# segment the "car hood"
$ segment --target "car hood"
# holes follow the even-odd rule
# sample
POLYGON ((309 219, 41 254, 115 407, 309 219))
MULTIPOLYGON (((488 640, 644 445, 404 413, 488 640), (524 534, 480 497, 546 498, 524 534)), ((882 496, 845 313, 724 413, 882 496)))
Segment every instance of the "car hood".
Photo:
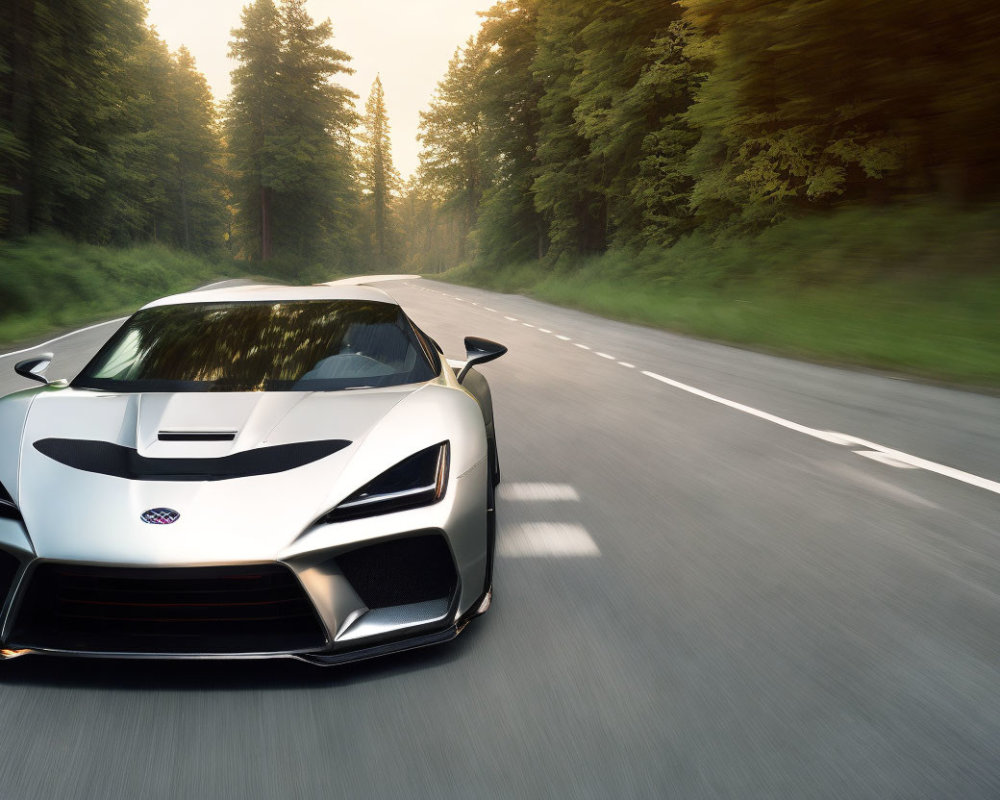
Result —
POLYGON ((382 470, 409 454, 381 449, 378 457, 357 465, 356 456, 374 429, 385 423, 395 408, 427 386, 412 386, 351 392, 185 393, 117 394, 86 390, 41 391, 30 405, 23 425, 16 497, 37 557, 123 564, 181 564, 271 560, 318 517, 369 479, 373 470, 382 470), (237 465, 216 475, 113 474, 115 470, 95 469, 85 450, 96 447, 127 454, 132 465, 195 464, 194 473, 208 464, 237 465), (157 508, 175 509, 181 516, 172 526, 148 524, 140 518, 145 511, 157 508), (286 455, 298 452, 298 460, 289 468, 286 455))

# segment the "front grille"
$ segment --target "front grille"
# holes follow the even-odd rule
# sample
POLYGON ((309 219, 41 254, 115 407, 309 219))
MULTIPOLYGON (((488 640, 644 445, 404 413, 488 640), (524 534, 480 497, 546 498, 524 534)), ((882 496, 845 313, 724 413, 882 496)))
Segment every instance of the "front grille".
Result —
POLYGON ((365 604, 371 609, 422 602, 451 596, 457 585, 457 575, 449 546, 441 534, 426 534, 388 541, 362 547, 337 556, 336 561, 344 575, 365 604))
POLYGON ((281 564, 223 567, 175 568, 106 568, 47 563, 33 571, 9 641, 18 647, 92 652, 205 654, 266 653, 317 650, 325 646, 326 636, 312 605, 294 574, 281 564))

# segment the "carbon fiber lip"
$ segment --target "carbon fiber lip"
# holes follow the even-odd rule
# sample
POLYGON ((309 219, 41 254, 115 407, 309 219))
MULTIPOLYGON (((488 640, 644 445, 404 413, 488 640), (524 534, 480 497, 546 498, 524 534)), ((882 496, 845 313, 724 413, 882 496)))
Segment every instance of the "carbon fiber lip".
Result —
POLYGON ((447 642, 456 638, 464 628, 466 623, 460 623, 443 630, 364 648, 339 653, 325 654, 295 654, 293 658, 318 666, 333 666, 370 659, 390 654, 424 647, 447 642))
POLYGON ((61 657, 138 660, 256 660, 290 658, 318 666, 335 666, 447 642, 457 637, 465 627, 465 623, 454 625, 444 630, 415 637, 335 654, 328 654, 303 651, 247 653, 159 653, 155 654, 145 653, 61 650, 48 648, 22 648, 12 645, 0 652, 0 661, 31 655, 43 655, 61 657))
MULTIPOLYGON (((21 648, 14 644, 0 651, 0 661, 13 659, 28 655, 40 655, 62 657, 97 659, 150 660, 170 660, 174 661, 189 660, 259 660, 285 658, 302 658, 300 651, 247 653, 142 653, 103 651, 78 651, 36 647, 21 648)), ((303 655, 311 651, 302 651, 303 655)))

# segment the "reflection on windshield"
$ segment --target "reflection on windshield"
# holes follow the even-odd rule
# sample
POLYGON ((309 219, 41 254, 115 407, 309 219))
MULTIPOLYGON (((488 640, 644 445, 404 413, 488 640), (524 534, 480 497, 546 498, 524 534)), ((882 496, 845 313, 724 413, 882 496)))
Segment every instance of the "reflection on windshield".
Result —
POLYGON ((437 373, 419 344, 408 320, 398 307, 388 303, 340 300, 314 301, 185 304, 147 309, 136 313, 102 349, 73 382, 75 387, 125 391, 307 391, 378 387, 430 380, 437 373))

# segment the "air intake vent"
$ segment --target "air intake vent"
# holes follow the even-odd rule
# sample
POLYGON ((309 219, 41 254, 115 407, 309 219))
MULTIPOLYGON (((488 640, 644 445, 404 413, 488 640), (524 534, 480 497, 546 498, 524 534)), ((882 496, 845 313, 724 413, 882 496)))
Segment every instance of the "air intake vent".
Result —
POLYGON ((457 575, 449 546, 440 533, 414 536, 366 546, 338 556, 336 560, 344 575, 367 606, 372 609, 416 603, 450 597, 457 586, 457 575))
POLYGON ((19 646, 90 652, 172 654, 216 654, 299 652, 323 649, 326 637, 313 607, 293 573, 281 564, 231 567, 191 568, 100 568, 49 563, 40 565, 33 573, 10 639, 19 646))
POLYGON ((8 552, 0 550, 0 607, 2 607, 10 590, 20 564, 19 560, 8 552))

